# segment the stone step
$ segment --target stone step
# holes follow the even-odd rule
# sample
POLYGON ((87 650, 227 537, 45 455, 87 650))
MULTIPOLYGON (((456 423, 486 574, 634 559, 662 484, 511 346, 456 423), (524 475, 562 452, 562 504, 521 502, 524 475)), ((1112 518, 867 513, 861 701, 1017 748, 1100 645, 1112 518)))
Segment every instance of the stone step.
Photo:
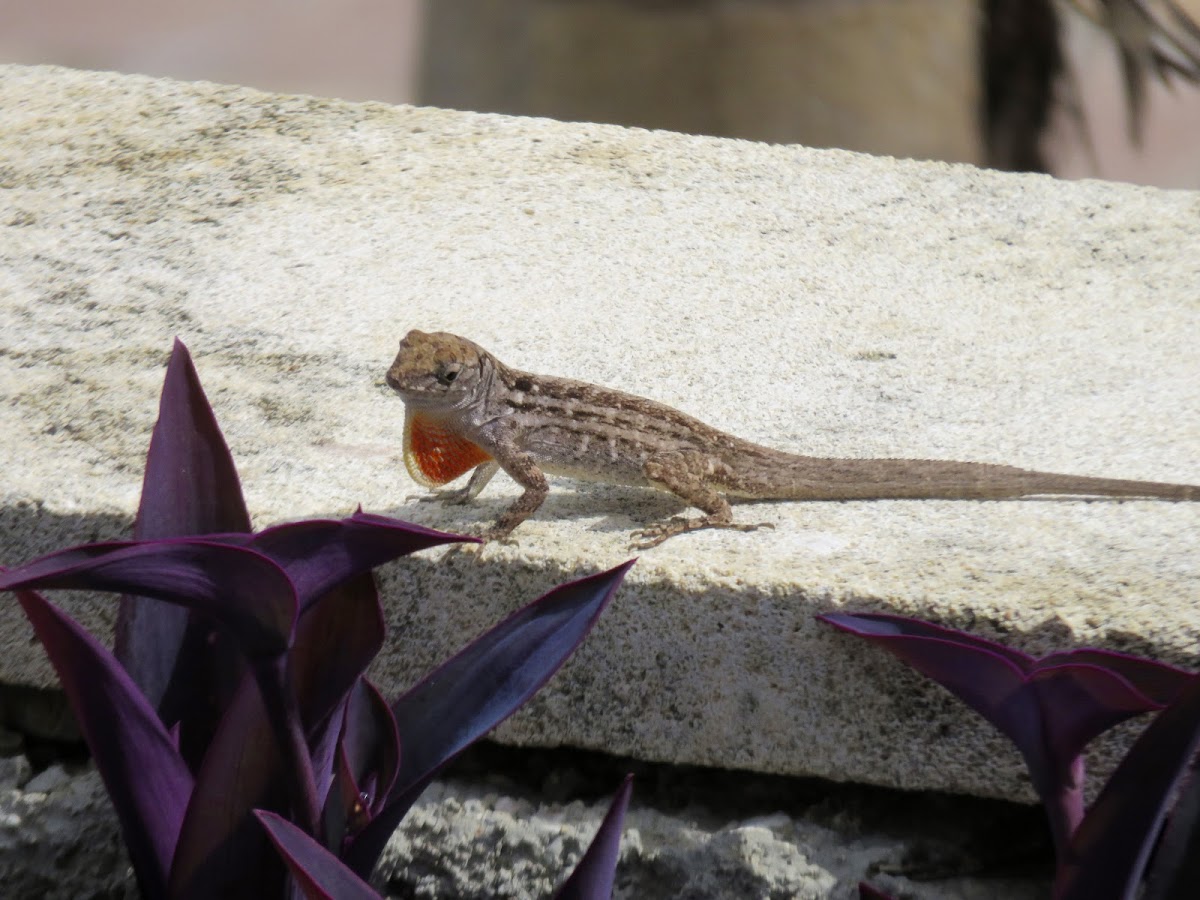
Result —
MULTIPOLYGON (((134 513, 166 355, 176 334, 188 344, 238 464, 256 525, 365 509, 449 529, 479 529, 518 494, 502 477, 469 508, 419 505, 401 461, 402 406, 382 382, 399 338, 411 328, 462 333, 516 367, 588 380, 656 398, 756 442, 806 454, 973 459, 1078 474, 1200 483, 1199 195, 1096 182, 1068 183, 953 166, 612 127, 267 94, 241 88, 48 68, 0 66, 0 442, 4 464, 0 559, 9 566, 65 544, 125 534, 134 513)), ((739 520, 773 522, 774 531, 693 533, 642 554, 613 605, 575 658, 497 737, 506 743, 595 748, 645 759, 1029 800, 1019 755, 972 713, 883 654, 814 621, 822 610, 884 610, 936 620, 1037 653, 1096 644, 1192 665, 1200 626, 1199 505, 1146 502, 893 502, 739 505, 739 520)), ((382 570, 390 635, 373 675, 392 695, 500 618, 555 584, 624 561, 631 530, 682 510, 665 494, 555 481, 549 500, 509 546, 489 546, 482 556, 429 552, 382 570)), ((54 679, 14 604, 0 605, 0 681, 42 687, 54 679)), ((112 603, 72 597, 66 605, 89 626, 110 634, 112 603)), ((1101 769, 1122 743, 1101 745, 1101 769)))

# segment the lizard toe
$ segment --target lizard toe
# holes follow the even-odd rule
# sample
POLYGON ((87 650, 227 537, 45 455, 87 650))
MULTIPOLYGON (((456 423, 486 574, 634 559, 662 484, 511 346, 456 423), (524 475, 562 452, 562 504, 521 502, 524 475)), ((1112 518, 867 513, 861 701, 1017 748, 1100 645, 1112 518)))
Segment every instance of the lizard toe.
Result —
POLYGON ((675 517, 664 522, 654 523, 632 532, 629 550, 644 550, 660 545, 671 537, 691 530, 690 522, 686 518, 675 517))
POLYGON ((760 523, 742 524, 733 523, 723 527, 743 532, 750 532, 765 528, 775 530, 775 524, 771 522, 758 522, 760 523))

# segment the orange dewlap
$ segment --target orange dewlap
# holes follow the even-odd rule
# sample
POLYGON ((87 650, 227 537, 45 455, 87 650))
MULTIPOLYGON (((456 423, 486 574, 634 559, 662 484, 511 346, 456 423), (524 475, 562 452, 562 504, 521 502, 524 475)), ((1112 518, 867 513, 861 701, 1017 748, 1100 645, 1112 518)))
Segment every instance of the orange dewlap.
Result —
POLYGON ((491 460, 491 456, 475 444, 453 433, 427 416, 418 412, 406 414, 403 451, 405 465, 412 479, 426 488, 445 484, 483 463, 491 460))

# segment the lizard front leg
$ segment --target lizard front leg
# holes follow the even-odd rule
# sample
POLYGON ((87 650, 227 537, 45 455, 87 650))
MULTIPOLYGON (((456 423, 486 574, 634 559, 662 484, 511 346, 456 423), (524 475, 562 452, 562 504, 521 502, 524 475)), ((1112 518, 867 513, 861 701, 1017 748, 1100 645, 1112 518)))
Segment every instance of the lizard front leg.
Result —
POLYGON ((548 493, 548 484, 545 476, 530 454, 521 450, 509 441, 502 441, 489 448, 495 459, 495 463, 524 488, 522 495, 505 510, 493 526, 481 535, 484 541, 503 540, 542 505, 548 493))
POLYGON ((724 464, 711 456, 694 450, 660 452, 649 457, 643 465, 643 473, 653 486, 675 495, 708 515, 698 518, 675 517, 633 532, 631 549, 647 549, 658 545, 676 535, 707 528, 721 528, 742 531, 752 531, 764 527, 774 527, 771 523, 739 524, 733 521, 732 509, 727 499, 712 486, 724 464))

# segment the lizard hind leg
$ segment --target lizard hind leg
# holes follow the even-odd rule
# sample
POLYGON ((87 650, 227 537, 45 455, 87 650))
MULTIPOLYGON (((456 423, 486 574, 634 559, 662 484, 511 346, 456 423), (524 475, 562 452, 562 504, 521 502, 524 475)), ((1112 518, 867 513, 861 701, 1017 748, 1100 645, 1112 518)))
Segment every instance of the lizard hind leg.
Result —
POLYGON ((732 509, 728 501, 713 485, 713 481, 718 481, 723 463, 701 452, 692 450, 658 452, 643 462, 643 473, 655 488, 669 492, 707 515, 695 518, 674 517, 633 532, 630 548, 639 550, 654 547, 679 534, 711 528, 751 531, 764 527, 773 528, 773 523, 740 524, 733 521, 732 509))

